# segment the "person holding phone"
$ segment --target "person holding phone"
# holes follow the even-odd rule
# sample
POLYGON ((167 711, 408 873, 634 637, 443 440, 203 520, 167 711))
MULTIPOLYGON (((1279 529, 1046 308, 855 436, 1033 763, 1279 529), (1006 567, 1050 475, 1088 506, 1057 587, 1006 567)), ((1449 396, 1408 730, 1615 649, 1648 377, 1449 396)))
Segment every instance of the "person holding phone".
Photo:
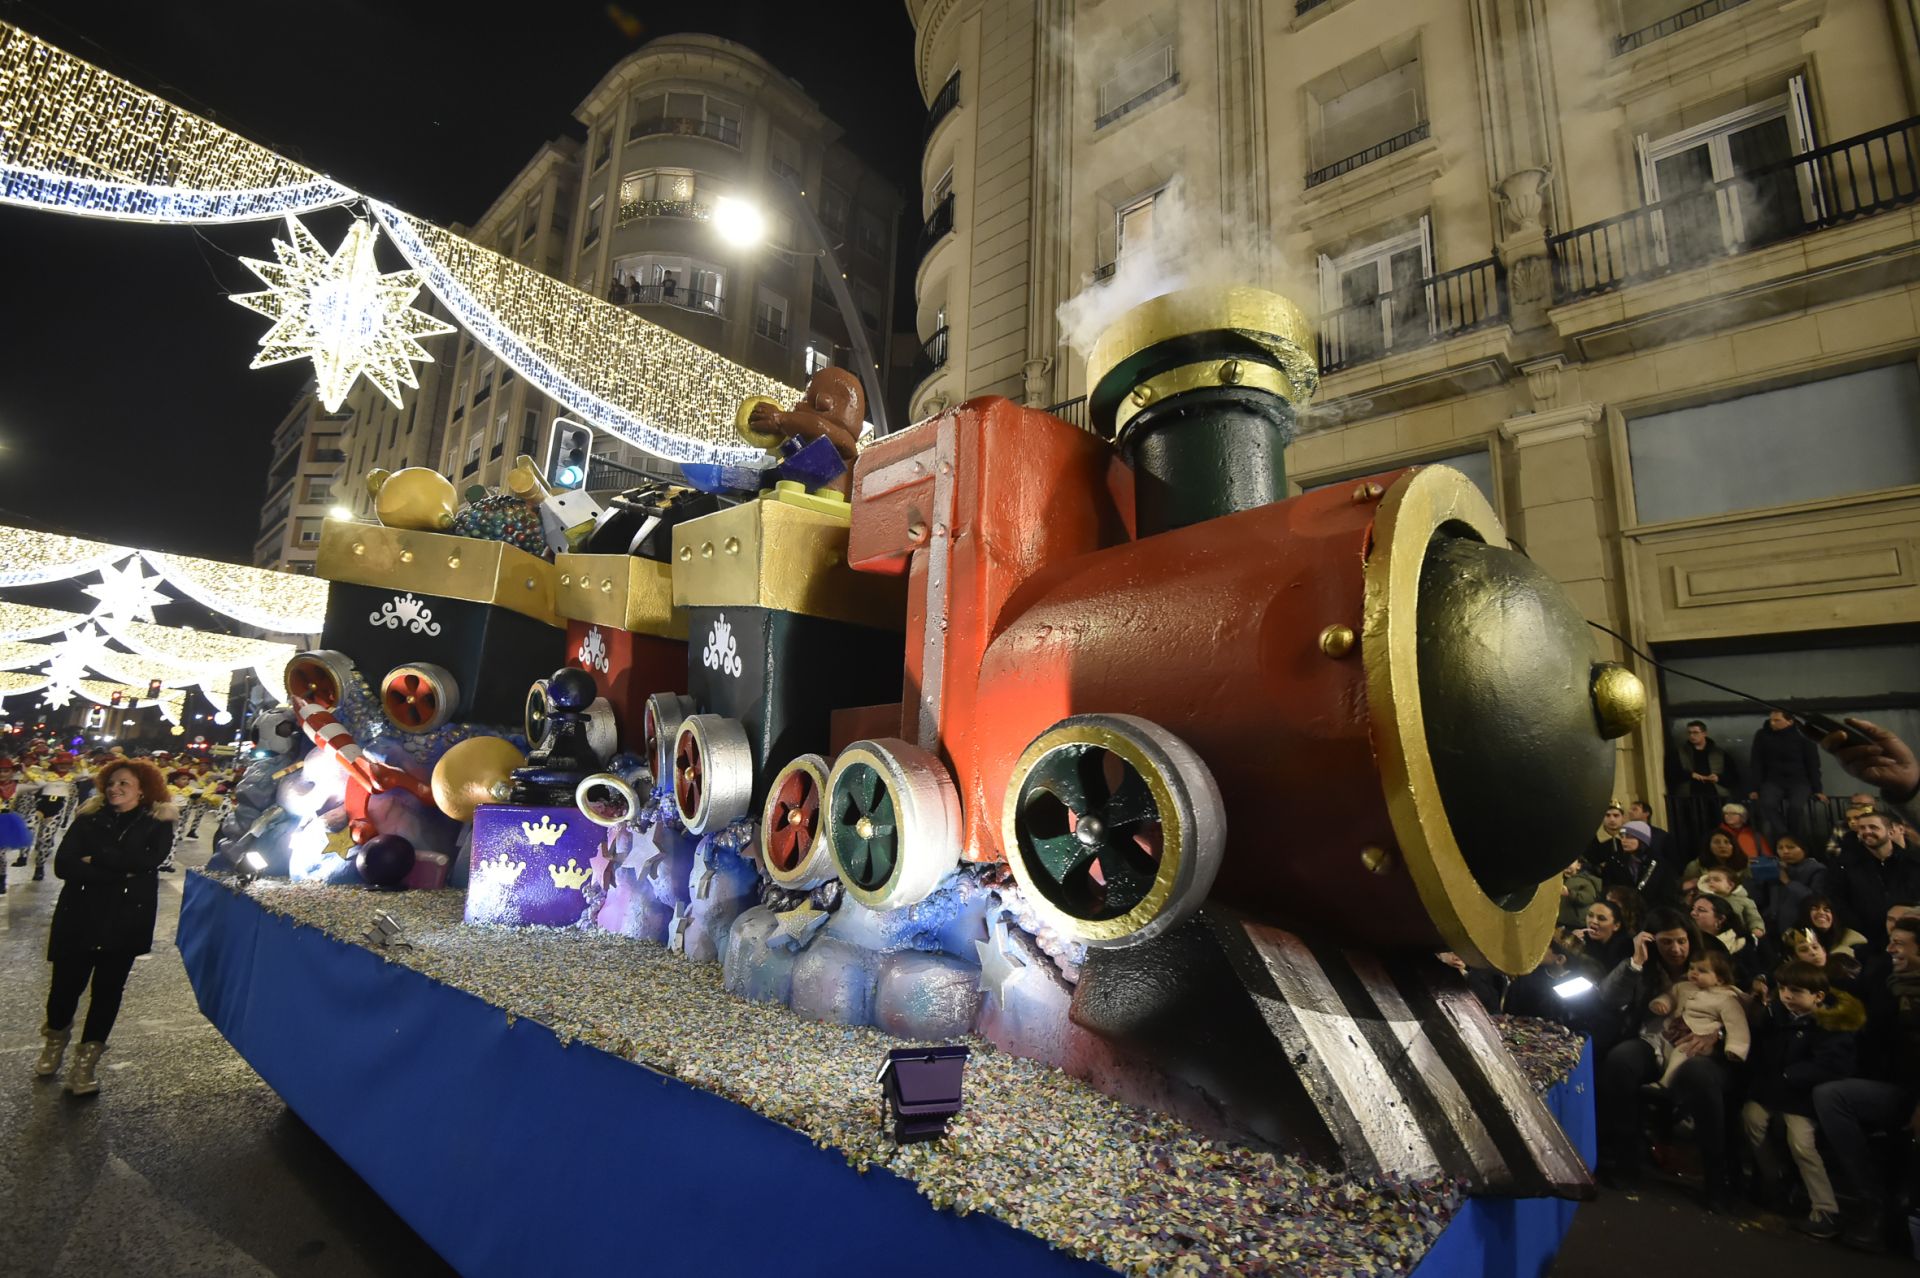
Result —
POLYGON ((1920 760, 1911 746, 1889 730, 1862 718, 1847 718, 1842 724, 1823 716, 1805 716, 1803 730, 1818 737, 1820 743, 1850 775, 1880 790, 1882 798, 1900 812, 1910 824, 1920 825, 1920 760))

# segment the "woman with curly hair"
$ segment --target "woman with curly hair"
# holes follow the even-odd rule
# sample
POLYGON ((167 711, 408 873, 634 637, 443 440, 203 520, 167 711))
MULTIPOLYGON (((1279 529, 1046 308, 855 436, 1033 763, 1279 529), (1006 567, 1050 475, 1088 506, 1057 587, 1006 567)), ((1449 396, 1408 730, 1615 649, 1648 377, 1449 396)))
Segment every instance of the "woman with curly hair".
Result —
POLYGON ((161 770, 145 760, 116 759, 95 775, 96 793, 79 810, 54 856, 54 871, 64 884, 53 914, 47 956, 53 966, 41 1052, 34 1069, 39 1078, 58 1073, 81 996, 91 982, 91 998, 79 1046, 64 1086, 73 1095, 90 1095, 100 1090, 95 1071, 135 959, 151 950, 157 912, 158 868, 170 853, 176 814, 161 770))

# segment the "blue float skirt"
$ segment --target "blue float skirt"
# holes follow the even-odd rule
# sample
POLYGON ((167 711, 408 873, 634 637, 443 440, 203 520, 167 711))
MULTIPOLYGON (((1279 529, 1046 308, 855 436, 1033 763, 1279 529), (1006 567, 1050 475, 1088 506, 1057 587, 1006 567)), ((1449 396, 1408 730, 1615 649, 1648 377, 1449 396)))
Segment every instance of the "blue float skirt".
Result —
POLYGON ((10 811, 0 811, 0 849, 11 850, 30 847, 33 842, 32 833, 24 819, 17 814, 10 811))

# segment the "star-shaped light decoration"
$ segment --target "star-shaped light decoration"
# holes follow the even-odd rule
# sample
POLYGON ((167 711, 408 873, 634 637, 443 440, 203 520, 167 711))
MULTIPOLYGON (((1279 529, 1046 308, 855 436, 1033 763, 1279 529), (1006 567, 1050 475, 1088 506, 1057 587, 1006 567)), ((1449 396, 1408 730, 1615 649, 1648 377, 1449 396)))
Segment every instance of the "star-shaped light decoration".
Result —
POLYGON ((251 366, 257 368, 305 357, 313 360, 319 397, 329 412, 337 412, 356 378, 363 375, 397 407, 403 407, 401 387, 419 387, 411 362, 432 362, 432 356, 418 343, 420 338, 455 332, 454 328, 411 306, 421 287, 421 278, 413 269, 381 274, 375 259, 376 229, 369 223, 356 220, 338 250, 330 254, 296 217, 286 218, 291 241, 273 241, 277 262, 240 259, 269 286, 266 291, 235 295, 230 300, 275 320, 251 366))
POLYGON ((59 684, 54 684, 47 687, 42 698, 43 705, 56 709, 64 709, 71 703, 77 694, 76 690, 70 686, 59 684))
POLYGON ((51 684, 58 687, 72 688, 85 678, 88 671, 96 666, 105 646, 104 637, 89 623, 79 627, 65 631, 61 642, 50 646, 50 656, 43 672, 51 684))
POLYGON ((140 556, 131 556, 117 568, 110 565, 100 568, 101 582, 84 588, 84 592, 97 600, 93 615, 103 615, 120 622, 139 621, 150 623, 155 621, 154 608, 172 602, 172 598, 157 589, 164 579, 160 574, 149 578, 143 573, 140 556))
POLYGON ((354 851, 355 847, 350 826, 337 831, 328 831, 323 848, 324 853, 346 858, 354 851))

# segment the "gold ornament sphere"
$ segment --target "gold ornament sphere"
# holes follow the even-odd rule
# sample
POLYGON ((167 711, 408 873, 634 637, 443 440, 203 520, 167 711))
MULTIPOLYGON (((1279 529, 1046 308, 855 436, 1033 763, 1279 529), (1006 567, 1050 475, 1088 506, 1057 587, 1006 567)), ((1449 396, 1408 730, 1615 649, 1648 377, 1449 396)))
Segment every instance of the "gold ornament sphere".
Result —
POLYGON ((446 751, 434 767, 431 786, 436 804, 443 813, 456 821, 468 822, 479 805, 506 802, 510 795, 512 771, 525 763, 525 756, 509 741, 496 737, 474 737, 456 744, 446 751))
POLYGON ((1632 671, 1618 663, 1601 661, 1593 669, 1590 691, 1597 725, 1603 738, 1614 739, 1624 736, 1639 726, 1646 712, 1646 692, 1643 684, 1632 671))
POLYGON ((444 475, 425 467, 408 467, 388 475, 375 492, 375 513, 382 525, 394 528, 427 531, 443 531, 451 526, 459 503, 453 484, 444 475))

